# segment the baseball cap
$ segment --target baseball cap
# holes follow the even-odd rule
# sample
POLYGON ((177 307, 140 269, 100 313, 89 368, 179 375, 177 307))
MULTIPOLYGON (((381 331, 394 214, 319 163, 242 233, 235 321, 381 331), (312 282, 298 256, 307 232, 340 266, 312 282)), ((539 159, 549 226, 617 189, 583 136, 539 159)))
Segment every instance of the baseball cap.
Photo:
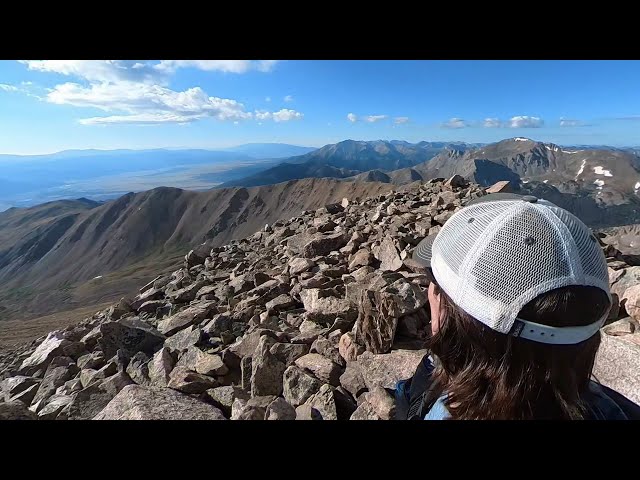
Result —
POLYGON ((516 316, 526 304, 538 296, 551 290, 572 285, 598 287, 611 299, 606 261, 597 239, 586 225, 571 213, 548 201, 533 196, 507 193, 496 193, 474 199, 450 217, 437 234, 426 237, 417 246, 411 258, 430 269, 438 284, 459 308, 495 331, 547 344, 577 344, 593 336, 602 326, 609 312, 596 322, 585 326, 553 327, 521 319, 516 316))

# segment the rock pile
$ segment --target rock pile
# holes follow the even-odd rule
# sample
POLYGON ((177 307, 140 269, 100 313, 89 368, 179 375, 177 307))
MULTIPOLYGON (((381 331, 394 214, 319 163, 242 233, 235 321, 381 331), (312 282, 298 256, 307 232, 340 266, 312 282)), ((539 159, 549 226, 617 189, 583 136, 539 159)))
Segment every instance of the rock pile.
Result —
MULTIPOLYGON (((486 194, 482 188, 455 177, 411 185, 397 192, 359 201, 350 199, 268 226, 248 238, 217 248, 198 247, 185 256, 184 268, 141 287, 139 294, 74 325, 19 347, 0 359, 0 418, 79 419, 391 419, 394 411, 393 389, 398 380, 410 377, 426 352, 423 347, 429 328, 426 290, 429 284, 423 269, 409 258, 421 238, 436 231, 468 200, 486 194)), ((612 284, 618 298, 613 319, 633 315, 603 329, 612 343, 600 368, 623 394, 631 387, 622 368, 609 371, 618 354, 637 366, 640 359, 640 330, 636 329, 640 310, 640 266, 627 266, 611 246, 607 246, 612 284), (616 345, 621 341, 626 349, 622 354, 616 345)))

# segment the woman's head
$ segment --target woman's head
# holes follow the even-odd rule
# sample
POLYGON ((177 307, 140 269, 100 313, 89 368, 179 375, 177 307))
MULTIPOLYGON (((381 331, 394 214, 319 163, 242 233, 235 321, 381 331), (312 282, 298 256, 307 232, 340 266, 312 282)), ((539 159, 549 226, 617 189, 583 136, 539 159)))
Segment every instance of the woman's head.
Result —
POLYGON ((434 239, 425 239, 417 248, 413 258, 431 267, 434 280, 429 289, 432 329, 431 348, 441 362, 436 374, 436 385, 448 394, 448 406, 454 418, 577 418, 581 417, 580 392, 587 387, 599 341, 599 329, 611 306, 606 262, 597 240, 583 223, 571 214, 548 202, 531 197, 514 196, 492 201, 489 195, 453 215, 434 239))
MULTIPOLYGON (((464 312, 443 292, 432 284, 429 291, 432 320, 432 336, 429 342, 430 349, 440 360, 435 376, 439 393, 446 391, 448 408, 454 418, 474 419, 581 418, 583 414, 580 397, 587 387, 600 341, 599 332, 579 344, 567 345, 545 344, 496 332, 464 312)), ((531 322, 558 327, 589 325, 605 315, 609 308, 609 299, 603 291, 594 287, 570 286, 548 292, 529 302, 518 316, 531 322)))

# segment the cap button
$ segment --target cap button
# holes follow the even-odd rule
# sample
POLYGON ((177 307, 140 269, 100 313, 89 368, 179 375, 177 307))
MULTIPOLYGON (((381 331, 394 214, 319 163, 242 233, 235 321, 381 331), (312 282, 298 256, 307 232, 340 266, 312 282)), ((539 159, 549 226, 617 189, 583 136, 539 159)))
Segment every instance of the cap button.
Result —
POLYGON ((526 195, 522 197, 522 200, 531 203, 537 203, 538 199, 537 197, 530 195, 526 195))

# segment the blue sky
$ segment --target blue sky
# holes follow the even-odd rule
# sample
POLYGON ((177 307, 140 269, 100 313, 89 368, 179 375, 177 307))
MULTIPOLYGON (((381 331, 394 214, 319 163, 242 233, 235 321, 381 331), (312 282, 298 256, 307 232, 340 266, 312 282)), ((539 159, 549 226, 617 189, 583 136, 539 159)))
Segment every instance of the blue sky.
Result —
POLYGON ((639 61, 207 61, 5 61, 0 61, 0 153, 33 154, 72 149, 154 148, 165 147, 218 148, 252 142, 279 142, 318 147, 345 139, 455 140, 485 143, 516 136, 564 144, 639 145, 640 110, 639 61))

